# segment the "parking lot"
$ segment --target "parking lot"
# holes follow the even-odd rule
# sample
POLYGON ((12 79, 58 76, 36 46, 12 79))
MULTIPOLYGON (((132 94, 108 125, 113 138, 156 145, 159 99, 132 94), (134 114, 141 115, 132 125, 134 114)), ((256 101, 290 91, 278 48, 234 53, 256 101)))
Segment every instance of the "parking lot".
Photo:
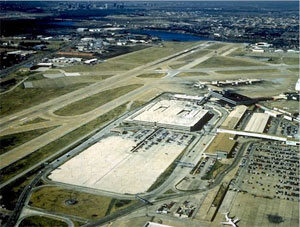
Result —
POLYGON ((120 193, 128 193, 132 194, 146 192, 156 180, 170 165, 193 140, 194 136, 189 134, 172 131, 160 128, 156 129, 152 128, 133 128, 130 130, 121 130, 117 133, 115 132, 105 136, 100 141, 93 145, 52 172, 49 178, 55 181, 82 186, 120 193))
POLYGON ((289 137, 294 137, 298 134, 299 136, 299 125, 296 124, 286 120, 282 119, 279 125, 277 132, 280 136, 281 135, 289 137))
MULTIPOLYGON (((231 183, 227 194, 224 200, 227 202, 224 212, 229 211, 231 215, 234 215, 240 219, 239 226, 292 226, 290 227, 299 226, 299 147, 283 145, 273 141, 274 142, 253 143, 248 146, 241 161, 235 178, 231 183)), ((217 218, 223 218, 221 215, 217 218)))
POLYGON ((299 201, 299 155, 298 147, 282 145, 274 145, 265 143, 263 144, 255 144, 253 147, 253 155, 250 156, 248 163, 246 158, 243 159, 240 166, 245 168, 246 173, 244 178, 242 180, 241 190, 260 196, 271 198, 275 198, 295 201, 299 201))

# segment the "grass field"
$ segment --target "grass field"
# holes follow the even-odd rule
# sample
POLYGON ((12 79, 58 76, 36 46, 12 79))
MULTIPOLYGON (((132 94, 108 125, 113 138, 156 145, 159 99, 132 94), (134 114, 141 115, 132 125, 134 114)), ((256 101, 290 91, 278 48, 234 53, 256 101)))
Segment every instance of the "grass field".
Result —
POLYGON ((211 52, 208 50, 199 50, 201 51, 196 51, 184 57, 178 59, 180 60, 187 61, 191 61, 196 59, 202 57, 207 54, 211 52))
POLYGON ((39 123, 47 121, 49 121, 49 120, 39 117, 33 119, 32 120, 26 121, 21 125, 26 125, 39 123))
POLYGON ((265 73, 280 72, 276 69, 261 69, 257 70, 253 69, 255 70, 241 70, 219 71, 215 71, 215 72, 223 74, 244 74, 259 73, 265 73))
POLYGON ((161 78, 165 76, 165 73, 149 73, 147 74, 143 74, 136 77, 143 78, 161 78))
POLYGON ((135 109, 140 107, 146 103, 145 101, 141 101, 135 100, 137 101, 133 101, 133 103, 131 105, 129 110, 127 111, 130 111, 135 110, 135 109))
MULTIPOLYGON (((126 111, 127 103, 119 106, 105 114, 95 119, 84 125, 69 133, 55 141, 54 141, 39 149, 31 154, 16 162, 8 166, 1 170, 1 177, 2 182, 4 182, 24 171, 33 165, 41 161, 69 145, 73 142, 83 137, 94 130, 98 128, 100 129, 104 124, 114 119, 126 111)), ((68 150, 64 151, 67 152, 68 150)))
POLYGON ((186 63, 184 62, 182 63, 176 63, 168 66, 171 68, 174 69, 178 69, 186 65, 186 63))
POLYGON ((223 43, 217 43, 213 44, 207 47, 206 49, 212 49, 213 50, 218 49, 225 46, 227 44, 223 43))
POLYGON ((1 155, 25 143, 39 136, 56 128, 56 126, 53 127, 45 128, 28 131, 24 132, 18 133, 2 136, 0 138, 0 142, 1 146, 0 151, 0 155, 1 155))
MULTIPOLYGON (((0 82, 1 81, 12 79, 14 78, 15 79, 15 83, 12 83, 8 85, 4 86, 1 87, 1 92, 8 91, 8 90, 13 88, 17 84, 27 77, 36 74, 28 71, 17 71, 12 73, 11 73, 4 78, 0 78, 0 82)), ((0 99, 2 98, 0 93, 0 99)), ((19 86, 21 86, 20 84, 19 86)))
POLYGON ((66 227, 69 225, 65 222, 60 220, 47 217, 43 216, 29 216, 22 220, 20 224, 19 223, 19 227, 28 227, 32 226, 41 227, 47 226, 50 227, 66 227))
POLYGON ((215 208, 216 207, 220 206, 223 199, 227 190, 227 186, 224 185, 224 182, 220 187, 218 192, 217 192, 216 196, 213 201, 212 204, 212 206, 213 204, 215 208))
POLYGON ((58 187, 44 187, 37 190, 33 193, 30 199, 29 204, 31 206, 40 208, 46 210, 50 212, 56 212, 56 213, 72 215, 80 217, 87 219, 99 219, 104 217, 112 199, 112 198, 81 192, 66 189, 58 187), (73 205, 69 205, 64 202, 70 199, 74 199, 78 202, 73 205))
POLYGON ((132 200, 125 200, 113 199, 113 205, 111 209, 112 210, 107 210, 107 214, 110 214, 122 209, 124 209, 132 205, 138 201, 132 200))
POLYGON ((285 64, 290 65, 295 65, 299 64, 299 57, 271 57, 269 61, 269 63, 276 64, 283 64, 281 63, 285 64))
POLYGON ((228 165, 229 164, 224 164, 217 160, 216 161, 215 163, 209 172, 200 179, 204 180, 208 180, 216 178, 217 175, 225 169, 228 165))
POLYGON ((133 204, 137 202, 136 200, 122 200, 116 199, 109 197, 87 193, 73 190, 65 189, 60 187, 52 186, 48 186, 37 189, 32 195, 29 202, 30 206, 41 208, 51 212, 55 212, 63 214, 72 215, 87 219, 99 219, 107 215, 128 207, 133 204), (70 205, 66 204, 66 200, 73 199, 77 201, 74 205, 70 205))
POLYGON ((138 66, 137 64, 129 64, 114 62, 112 62, 108 60, 108 61, 101 63, 93 65, 83 65, 83 64, 66 67, 63 69, 67 72, 93 72, 102 71, 100 72, 109 71, 124 71, 132 69, 138 66))
POLYGON ((33 106, 50 100, 51 99, 76 90, 88 85, 89 84, 77 84, 73 86, 68 88, 62 88, 42 89, 36 88, 30 89, 26 89, 19 87, 13 90, 13 92, 9 92, 0 96, 0 104, 1 108, 0 115, 2 117, 9 115, 28 108, 33 106))
POLYGON ((293 69, 288 69, 289 71, 294 72, 298 72, 299 74, 299 68, 291 68, 293 69))
POLYGON ((141 65, 141 64, 145 64, 170 55, 175 54, 175 53, 186 49, 191 47, 195 45, 195 42, 164 42, 162 47, 157 46, 152 48, 145 49, 140 51, 129 54, 124 57, 122 56, 114 59, 114 61, 125 63, 135 63, 141 65))
POLYGON ((213 57, 195 66, 194 68, 216 68, 221 67, 219 68, 226 67, 230 67, 247 66, 261 66, 265 65, 261 63, 256 63, 252 62, 239 60, 226 57, 216 56, 218 57, 213 57))
POLYGON ((70 116, 79 115, 93 110, 98 107, 111 101, 136 89, 142 86, 141 84, 132 84, 134 85, 122 86, 124 87, 119 87, 101 92, 86 98, 80 100, 70 104, 54 112, 55 114, 63 116, 70 116))
POLYGON ((203 72, 182 72, 178 74, 177 73, 176 77, 183 77, 198 76, 206 76, 210 74, 203 72))
POLYGON ((248 53, 250 53, 250 51, 249 51, 244 48, 239 48, 237 49, 228 55, 229 56, 233 57, 238 56, 243 56, 247 54, 248 53))
POLYGON ((110 59, 105 62, 99 64, 93 65, 81 65, 66 67, 63 69, 68 72, 74 72, 95 71, 118 71, 129 70, 137 67, 143 64, 149 63, 156 60, 167 56, 191 47, 196 44, 193 42, 183 42, 179 43, 175 42, 164 42, 163 47, 157 46, 137 51, 124 55, 110 59))
POLYGON ((49 79, 43 78, 45 79, 35 80, 31 81, 34 88, 61 88, 73 86, 77 84, 88 83, 92 83, 96 82, 100 80, 103 80, 112 76, 113 75, 100 75, 96 76, 88 76, 68 77, 64 77, 49 79))
MULTIPOLYGON (((2 197, 1 202, 1 204, 5 206, 5 208, 9 210, 13 210, 20 195, 24 189, 30 182, 34 177, 36 175, 32 174, 27 174, 27 175, 17 179, 10 184, 2 188, 1 187, 0 193, 2 197)), ((0 176, 0 181, 3 182, 2 176, 0 176)))

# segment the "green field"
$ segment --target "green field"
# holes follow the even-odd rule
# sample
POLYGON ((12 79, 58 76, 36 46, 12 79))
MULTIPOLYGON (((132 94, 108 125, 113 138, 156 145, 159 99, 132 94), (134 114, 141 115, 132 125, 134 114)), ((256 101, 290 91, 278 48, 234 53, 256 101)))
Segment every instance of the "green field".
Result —
POLYGON ((206 76, 210 74, 203 72, 182 72, 178 74, 177 73, 176 77, 183 77, 198 76, 206 76))
POLYGON ((99 71, 103 72, 107 71, 111 72, 120 71, 126 71, 134 68, 138 66, 137 64, 130 64, 114 62, 108 60, 108 61, 101 63, 93 65, 83 65, 83 64, 66 67, 63 69, 67 72, 95 72, 99 71))
POLYGON ((283 64, 281 63, 285 64, 290 65, 295 65, 299 64, 299 57, 271 57, 269 61, 269 63, 276 64, 283 64))
POLYGON ((256 63, 248 61, 239 60, 227 57, 216 56, 218 57, 213 57, 195 66, 194 68, 215 68, 230 67, 249 66, 264 66, 264 64, 260 63, 256 63))
POLYGON ((161 78, 165 76, 165 73, 149 73, 147 74, 143 74, 136 77, 143 78, 161 78))
POLYGON ((229 56, 233 57, 238 56, 243 56, 247 54, 248 53, 250 52, 244 48, 239 48, 237 49, 228 55, 229 56))
POLYGON ((171 68, 174 69, 178 69, 186 65, 188 63, 182 62, 184 63, 176 63, 168 66, 171 68))
POLYGON ((122 56, 114 59, 114 61, 116 61, 120 63, 134 63, 139 65, 149 63, 156 60, 160 59, 184 50, 193 46, 197 43, 194 42, 164 42, 162 47, 158 46, 151 48, 146 49, 126 55, 125 57, 122 56))
POLYGON ((210 49, 215 50, 223 47, 227 45, 224 43, 216 43, 214 44, 213 44, 207 47, 206 49, 210 49))
POLYGON ((89 83, 94 83, 100 81, 98 80, 103 80, 112 76, 113 75, 100 75, 98 76, 88 76, 68 77, 64 77, 49 79, 44 78, 44 79, 35 80, 31 81, 32 84, 34 88, 61 88, 73 86, 78 84, 89 83))
POLYGON ((292 68, 287 70, 290 70, 288 71, 294 72, 298 72, 299 74, 299 68, 292 68))
POLYGON ((187 61, 191 61, 199 58, 204 56, 209 53, 211 52, 208 50, 198 50, 200 51, 196 51, 184 57, 178 59, 180 60, 187 61))
POLYGON ((52 127, 39 129, 23 132, 13 134, 2 136, 0 138, 0 142, 1 146, 0 151, 0 155, 1 155, 25 143, 35 138, 56 128, 56 126, 52 127))
POLYGON ((228 167, 228 164, 224 164, 217 160, 213 166, 209 172, 208 170, 208 173, 202 177, 200 178, 203 180, 208 180, 216 178, 217 175, 221 172, 227 167, 228 167))
POLYGON ((0 96, 0 108, 1 106, 0 116, 3 117, 17 112, 28 108, 33 106, 50 100, 54 98, 87 86, 89 84, 77 84, 68 88, 61 88, 41 89, 39 88, 27 89, 20 87, 17 88, 12 91, 7 93, 0 96))
POLYGON ((84 125, 69 133, 55 141, 52 142, 41 148, 37 150, 31 154, 23 158, 8 166, 1 170, 1 177, 2 182, 4 182, 29 168, 31 166, 41 161, 69 145, 73 142, 85 136, 89 133, 98 128, 100 129, 104 124, 114 119, 126 111, 127 102, 124 104, 119 106, 105 114, 100 116, 97 118, 84 125))
POLYGON ((19 223, 19 227, 33 227, 31 226, 40 227, 45 227, 43 226, 52 227, 66 227, 69 225, 65 222, 60 220, 47 217, 43 216, 29 216, 22 220, 20 224, 19 223))
POLYGON ((96 108, 109 102, 134 90, 142 86, 141 84, 132 84, 134 85, 122 86, 124 87, 119 87, 101 92, 91 96, 72 103, 54 112, 56 114, 62 116, 70 116, 79 115, 93 110, 96 108))
POLYGON ((120 200, 109 197, 71 190, 53 186, 43 187, 36 190, 32 195, 29 202, 29 206, 37 207, 48 211, 57 213, 77 216, 82 218, 94 220, 99 219, 107 215, 132 205, 136 201, 126 200, 120 200), (77 200, 75 204, 71 205, 66 204, 66 201, 71 199, 77 200))
POLYGON ((21 125, 26 125, 39 123, 47 121, 49 121, 49 120, 39 117, 33 119, 32 120, 26 121, 21 125))
POLYGON ((112 58, 102 63, 94 65, 81 65, 66 67, 63 69, 68 72, 78 72, 101 71, 124 71, 132 69, 137 67, 143 64, 149 63, 151 62, 176 53, 180 51, 184 50, 193 46, 197 43, 194 42, 164 42, 162 47, 160 46, 156 46, 149 48, 144 49, 137 51, 124 55, 118 57, 112 58))
POLYGON ((215 72, 223 74, 242 74, 261 73, 265 73, 280 72, 276 69, 261 69, 257 70, 253 69, 255 70, 238 70, 222 71, 215 71, 215 72))
MULTIPOLYGON (((35 176, 34 174, 28 174, 15 180, 13 182, 6 186, 2 188, 1 187, 0 194, 2 196, 2 200, 1 202, 5 207, 5 208, 9 210, 13 210, 20 195, 26 186, 32 181, 35 176)), ((3 182, 4 182, 2 178, 2 176, 0 176, 0 181, 3 182)))
POLYGON ((29 206, 37 207, 52 212, 77 216, 87 219, 98 219, 105 216, 107 210, 111 201, 111 198, 98 195, 95 195, 77 191, 65 189, 58 187, 42 187, 35 191, 32 195, 29 202, 29 206), (69 205, 64 202, 70 199, 76 199, 77 203, 73 205, 69 205))

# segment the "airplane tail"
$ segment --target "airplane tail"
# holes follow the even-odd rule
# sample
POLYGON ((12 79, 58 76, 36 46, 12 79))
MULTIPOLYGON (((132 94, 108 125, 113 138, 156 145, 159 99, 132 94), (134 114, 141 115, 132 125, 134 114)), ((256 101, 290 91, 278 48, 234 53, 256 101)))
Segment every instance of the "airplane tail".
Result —
POLYGON ((233 220, 233 223, 237 223, 239 220, 239 218, 235 218, 237 219, 233 220))

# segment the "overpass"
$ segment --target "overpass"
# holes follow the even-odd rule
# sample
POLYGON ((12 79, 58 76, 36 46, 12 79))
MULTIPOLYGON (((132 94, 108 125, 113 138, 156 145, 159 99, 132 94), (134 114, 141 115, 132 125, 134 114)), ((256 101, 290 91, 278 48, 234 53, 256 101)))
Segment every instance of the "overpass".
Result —
POLYGON ((295 140, 290 139, 286 137, 281 136, 271 135, 263 133, 257 133, 245 131, 236 130, 232 130, 220 128, 218 128, 217 131, 217 133, 226 133, 243 136, 253 137, 266 139, 278 141, 284 142, 288 145, 300 145, 300 142, 295 140))

